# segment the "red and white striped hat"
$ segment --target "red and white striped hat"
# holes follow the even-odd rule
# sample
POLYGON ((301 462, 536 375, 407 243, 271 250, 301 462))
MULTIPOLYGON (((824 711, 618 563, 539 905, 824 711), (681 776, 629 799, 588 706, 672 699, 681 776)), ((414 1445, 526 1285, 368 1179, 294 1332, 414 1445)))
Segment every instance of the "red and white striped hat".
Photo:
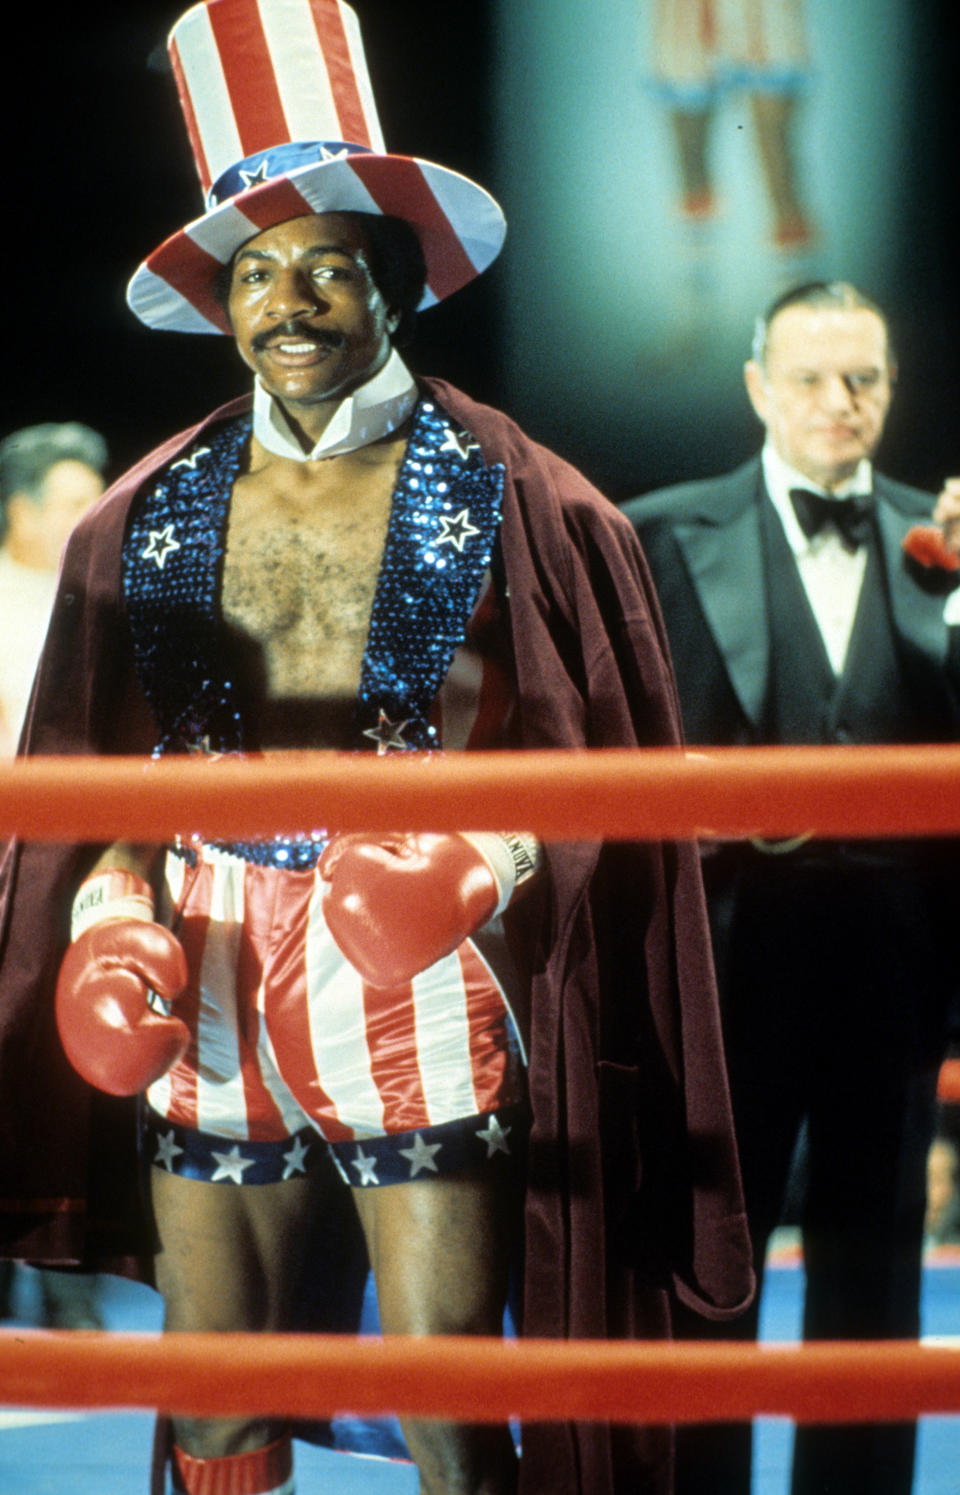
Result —
POLYGON ((427 264, 427 287, 421 307, 432 305, 466 284, 490 264, 502 247, 506 224, 498 203, 476 183, 442 166, 385 152, 356 15, 342 0, 204 0, 181 17, 170 34, 169 48, 182 106, 207 205, 206 213, 166 241, 144 261, 130 282, 126 298, 135 314, 151 328, 192 332, 227 333, 230 327, 214 293, 218 272, 244 242, 277 223, 307 214, 347 211, 392 215, 407 219, 420 238, 427 264))

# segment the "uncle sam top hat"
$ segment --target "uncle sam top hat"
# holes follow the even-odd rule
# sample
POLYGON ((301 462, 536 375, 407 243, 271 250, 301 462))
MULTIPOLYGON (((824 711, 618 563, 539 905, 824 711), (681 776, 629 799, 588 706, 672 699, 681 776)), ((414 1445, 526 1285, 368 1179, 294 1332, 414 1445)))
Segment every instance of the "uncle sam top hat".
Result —
POLYGON ((447 168, 385 151, 355 13, 341 0, 205 0, 182 15, 169 36, 169 52, 206 203, 205 214, 168 239, 145 260, 128 285, 127 300, 137 317, 154 329, 228 334, 228 320, 214 293, 219 272, 244 242, 284 220, 316 213, 353 211, 402 217, 417 231, 427 263, 427 285, 421 308, 434 304, 473 279, 496 258, 505 237, 505 219, 496 201, 477 184, 447 168))

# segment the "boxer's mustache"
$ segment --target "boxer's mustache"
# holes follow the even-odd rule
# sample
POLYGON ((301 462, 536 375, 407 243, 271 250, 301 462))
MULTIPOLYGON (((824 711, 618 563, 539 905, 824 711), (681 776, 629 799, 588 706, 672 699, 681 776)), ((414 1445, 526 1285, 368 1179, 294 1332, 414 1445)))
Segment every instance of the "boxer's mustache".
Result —
POLYGON ((343 334, 333 329, 312 327, 300 321, 293 320, 254 335, 250 342, 254 351, 260 351, 280 341, 298 340, 311 342, 319 346, 338 348, 343 345, 344 339, 343 334))

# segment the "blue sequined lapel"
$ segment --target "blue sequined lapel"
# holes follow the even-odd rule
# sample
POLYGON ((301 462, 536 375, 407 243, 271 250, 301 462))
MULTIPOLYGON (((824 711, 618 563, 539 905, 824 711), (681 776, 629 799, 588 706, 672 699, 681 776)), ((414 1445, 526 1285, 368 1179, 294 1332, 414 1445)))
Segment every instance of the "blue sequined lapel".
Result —
POLYGON ((250 436, 251 420, 247 415, 205 433, 179 458, 169 465, 133 510, 123 549, 123 581, 133 637, 137 673, 160 728, 156 753, 197 748, 231 751, 243 747, 243 735, 233 682, 228 679, 218 655, 219 605, 229 501, 250 436))
MULTIPOLYGON (((504 473, 502 465, 485 466, 478 443, 431 400, 420 401, 397 484, 371 616, 358 697, 355 747, 379 750, 439 747, 427 717, 465 632, 498 536, 504 473)), ((219 605, 229 501, 251 430, 247 416, 203 434, 149 489, 133 512, 124 546, 123 573, 138 675, 159 724, 158 752, 199 747, 225 752, 246 745, 235 686, 218 654, 219 605)))
POLYGON ((504 476, 503 465, 485 466, 478 443, 431 400, 420 401, 395 493, 373 606, 360 683, 357 716, 357 745, 386 750, 439 747, 427 718, 458 647, 461 643, 498 535, 504 476))

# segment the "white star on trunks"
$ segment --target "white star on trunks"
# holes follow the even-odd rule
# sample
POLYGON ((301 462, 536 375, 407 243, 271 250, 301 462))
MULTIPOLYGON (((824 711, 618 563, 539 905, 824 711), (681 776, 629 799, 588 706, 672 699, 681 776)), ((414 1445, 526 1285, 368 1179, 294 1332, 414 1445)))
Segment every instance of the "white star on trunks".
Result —
POLYGON ((466 541, 470 538, 479 534, 479 530, 470 523, 469 509, 465 508, 455 516, 451 517, 444 515, 439 515, 439 521, 444 531, 435 541, 436 548, 445 543, 451 543, 461 555, 466 541))
POLYGON ((235 1144, 229 1153, 220 1153, 213 1150, 211 1154, 219 1166, 211 1177, 211 1183, 228 1178, 236 1183, 241 1184, 243 1180, 243 1170, 253 1165, 253 1159, 246 1159, 241 1156, 239 1146, 235 1144))
POLYGON ((401 750, 407 747, 402 735, 403 728, 408 724, 407 720, 396 723, 392 722, 383 710, 379 711, 378 725, 374 728, 366 729, 362 735, 376 742, 378 755, 383 754, 393 749, 401 750))
POLYGON ((510 1151, 507 1140, 512 1127, 502 1128, 496 1116, 491 1116, 487 1128, 477 1130, 476 1135, 487 1144, 487 1159, 491 1158, 496 1152, 502 1152, 509 1155, 510 1151))
POLYGON ((174 527, 172 523, 166 526, 162 531, 151 530, 148 544, 141 554, 143 560, 155 560, 158 570, 162 570, 168 555, 181 548, 181 542, 175 539, 173 533, 174 527))
POLYGON ((300 1137, 294 1137, 293 1142, 293 1148, 288 1152, 283 1154, 283 1158, 286 1165, 282 1176, 284 1180, 293 1177, 295 1173, 306 1173, 305 1160, 311 1144, 305 1144, 300 1137))
POLYGON ((440 451, 453 451, 464 460, 469 456, 470 452, 479 450, 479 443, 465 431, 456 432, 448 427, 444 440, 440 447, 440 451))
POLYGON ((351 1166, 358 1170, 359 1180, 360 1186, 375 1185, 379 1183, 376 1172, 376 1158, 363 1153, 362 1148, 358 1146, 356 1159, 351 1160, 351 1166))
POLYGON ((195 471, 198 460, 202 457, 210 455, 210 448, 196 448, 186 456, 171 464, 171 471, 181 467, 185 467, 195 471))
POLYGON ((398 1148, 400 1154, 410 1160, 410 1178, 415 1177, 419 1171, 426 1169, 435 1172, 439 1172, 438 1166, 435 1160, 435 1155, 441 1148, 442 1144, 425 1144, 420 1133, 415 1134, 414 1145, 410 1148, 398 1148))
POLYGON ((172 1173, 176 1157, 183 1153, 184 1149, 175 1143, 173 1129, 165 1135, 158 1135, 156 1139, 157 1146, 154 1163, 165 1167, 172 1173))

